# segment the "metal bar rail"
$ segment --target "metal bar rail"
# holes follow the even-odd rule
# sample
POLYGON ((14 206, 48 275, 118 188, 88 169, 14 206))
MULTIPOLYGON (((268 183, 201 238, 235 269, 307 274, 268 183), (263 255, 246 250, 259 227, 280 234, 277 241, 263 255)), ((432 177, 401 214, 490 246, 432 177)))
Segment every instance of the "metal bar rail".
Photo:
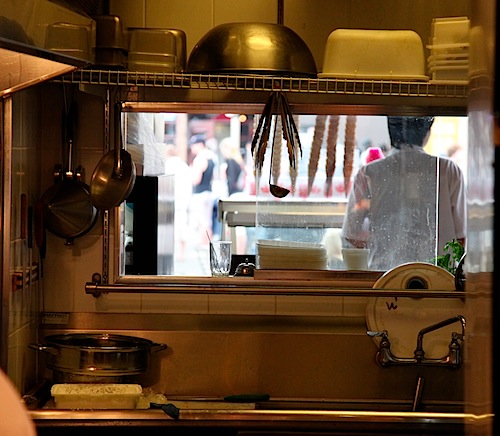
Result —
POLYGON ((399 297, 422 298, 465 298, 465 291, 412 290, 380 289, 364 288, 358 283, 334 282, 328 281, 324 283, 311 285, 310 282, 296 281, 289 283, 270 281, 257 281, 247 278, 241 280, 227 279, 213 279, 209 277, 204 279, 204 284, 195 283, 191 284, 178 282, 161 284, 100 284, 96 282, 87 282, 85 286, 86 293, 98 297, 102 294, 115 293, 131 294, 140 293, 185 294, 207 294, 212 295, 216 294, 235 295, 269 295, 278 296, 282 295, 305 296, 329 296, 334 297, 347 296, 370 297, 399 297), (346 288, 347 284, 352 288, 346 288))

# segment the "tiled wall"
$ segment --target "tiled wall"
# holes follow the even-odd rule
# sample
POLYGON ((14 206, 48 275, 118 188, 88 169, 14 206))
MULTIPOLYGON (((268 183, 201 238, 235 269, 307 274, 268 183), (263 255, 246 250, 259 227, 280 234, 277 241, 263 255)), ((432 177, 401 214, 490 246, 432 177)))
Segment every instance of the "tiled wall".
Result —
POLYGON ((28 344, 37 341, 38 316, 41 296, 41 284, 37 277, 41 273, 33 268, 38 262, 38 251, 34 239, 30 239, 29 234, 30 221, 28 217, 28 208, 33 212, 33 207, 40 194, 40 181, 39 177, 41 169, 39 165, 40 147, 39 137, 40 129, 40 120, 38 116, 40 104, 36 91, 29 90, 14 95, 13 99, 12 164, 11 239, 11 253, 10 270, 11 274, 20 277, 16 284, 8 292, 10 302, 9 319, 9 328, 8 373, 21 393, 35 381, 36 355, 28 349, 28 344), (27 214, 22 218, 22 204, 25 200, 27 214))

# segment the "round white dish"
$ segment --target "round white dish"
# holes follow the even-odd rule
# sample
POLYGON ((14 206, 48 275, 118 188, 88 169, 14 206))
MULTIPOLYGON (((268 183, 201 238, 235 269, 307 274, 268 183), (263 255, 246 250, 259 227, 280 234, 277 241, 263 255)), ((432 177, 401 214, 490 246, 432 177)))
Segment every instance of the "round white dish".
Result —
MULTIPOLYGON (((393 355, 400 358, 413 358, 419 331, 424 328, 449 318, 459 315, 465 316, 465 303, 461 299, 439 298, 377 297, 369 299, 366 310, 366 322, 369 331, 387 331, 393 355)), ((454 276, 444 269, 431 264, 416 262, 401 265, 387 272, 377 280, 373 287, 375 289, 394 289, 398 290, 407 289, 410 281, 419 280, 426 283, 429 290, 438 290, 451 291, 455 290, 455 281, 454 276)), ((460 325, 454 324, 429 333, 424 336, 423 343, 425 358, 439 359, 447 355, 452 333, 461 331, 460 325)), ((376 344, 380 343, 380 337, 374 337, 376 344)))

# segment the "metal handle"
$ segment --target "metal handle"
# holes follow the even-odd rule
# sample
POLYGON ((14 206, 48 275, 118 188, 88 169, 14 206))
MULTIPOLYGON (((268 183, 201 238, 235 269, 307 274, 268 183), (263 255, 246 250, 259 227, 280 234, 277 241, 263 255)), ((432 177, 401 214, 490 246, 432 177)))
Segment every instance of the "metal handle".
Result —
POLYGON ((153 343, 151 347, 151 352, 158 352, 163 350, 167 348, 168 347, 166 344, 162 343, 153 343))
POLYGON ((113 174, 116 177, 121 177, 122 164, 121 161, 122 139, 121 122, 122 102, 117 102, 114 107, 115 113, 114 112, 115 120, 115 139, 114 146, 115 158, 113 174))
POLYGON ((33 344, 29 344, 28 347, 36 351, 40 351, 48 353, 55 356, 59 356, 60 355, 59 350, 53 347, 45 345, 33 344))
POLYGON ((366 331, 367 335, 371 337, 382 337, 387 336, 387 331, 366 331))

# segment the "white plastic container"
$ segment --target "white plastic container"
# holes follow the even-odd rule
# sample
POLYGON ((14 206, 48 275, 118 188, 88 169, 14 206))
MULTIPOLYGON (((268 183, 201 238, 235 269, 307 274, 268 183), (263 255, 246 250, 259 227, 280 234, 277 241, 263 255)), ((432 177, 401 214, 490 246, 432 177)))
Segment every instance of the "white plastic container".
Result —
POLYGON ((430 67, 429 71, 431 75, 431 81, 454 81, 452 82, 459 81, 467 83, 468 79, 468 73, 469 69, 468 66, 463 67, 463 66, 456 67, 452 66, 437 66, 435 67, 430 67))
POLYGON ((409 30, 372 30, 350 29, 337 29, 330 33, 326 45, 322 72, 318 74, 318 78, 342 78, 392 80, 428 80, 425 71, 426 67, 423 44, 421 38, 416 32, 409 30))
POLYGON ((470 40, 471 48, 470 63, 469 68, 471 77, 475 77, 487 75, 491 68, 489 63, 492 61, 492 57, 487 53, 494 52, 493 46, 494 44, 494 38, 488 38, 482 26, 473 26, 470 30, 470 40))
POLYGON ((470 44, 468 43, 453 43, 455 44, 450 44, 428 45, 427 47, 430 51, 431 55, 444 55, 451 56, 455 55, 460 56, 467 55, 469 54, 470 44))
POLYGON ((432 20, 431 37, 431 43, 434 45, 446 44, 465 43, 469 43, 469 36, 470 20, 466 17, 447 17, 443 18, 436 18, 432 20))
POLYGON ((52 386, 51 391, 57 409, 135 409, 142 394, 142 387, 137 384, 56 384, 52 386))
POLYGON ((454 62, 458 61, 466 63, 469 62, 469 54, 467 51, 466 53, 460 54, 434 54, 429 56, 427 60, 428 60, 428 63, 439 62, 454 62))

